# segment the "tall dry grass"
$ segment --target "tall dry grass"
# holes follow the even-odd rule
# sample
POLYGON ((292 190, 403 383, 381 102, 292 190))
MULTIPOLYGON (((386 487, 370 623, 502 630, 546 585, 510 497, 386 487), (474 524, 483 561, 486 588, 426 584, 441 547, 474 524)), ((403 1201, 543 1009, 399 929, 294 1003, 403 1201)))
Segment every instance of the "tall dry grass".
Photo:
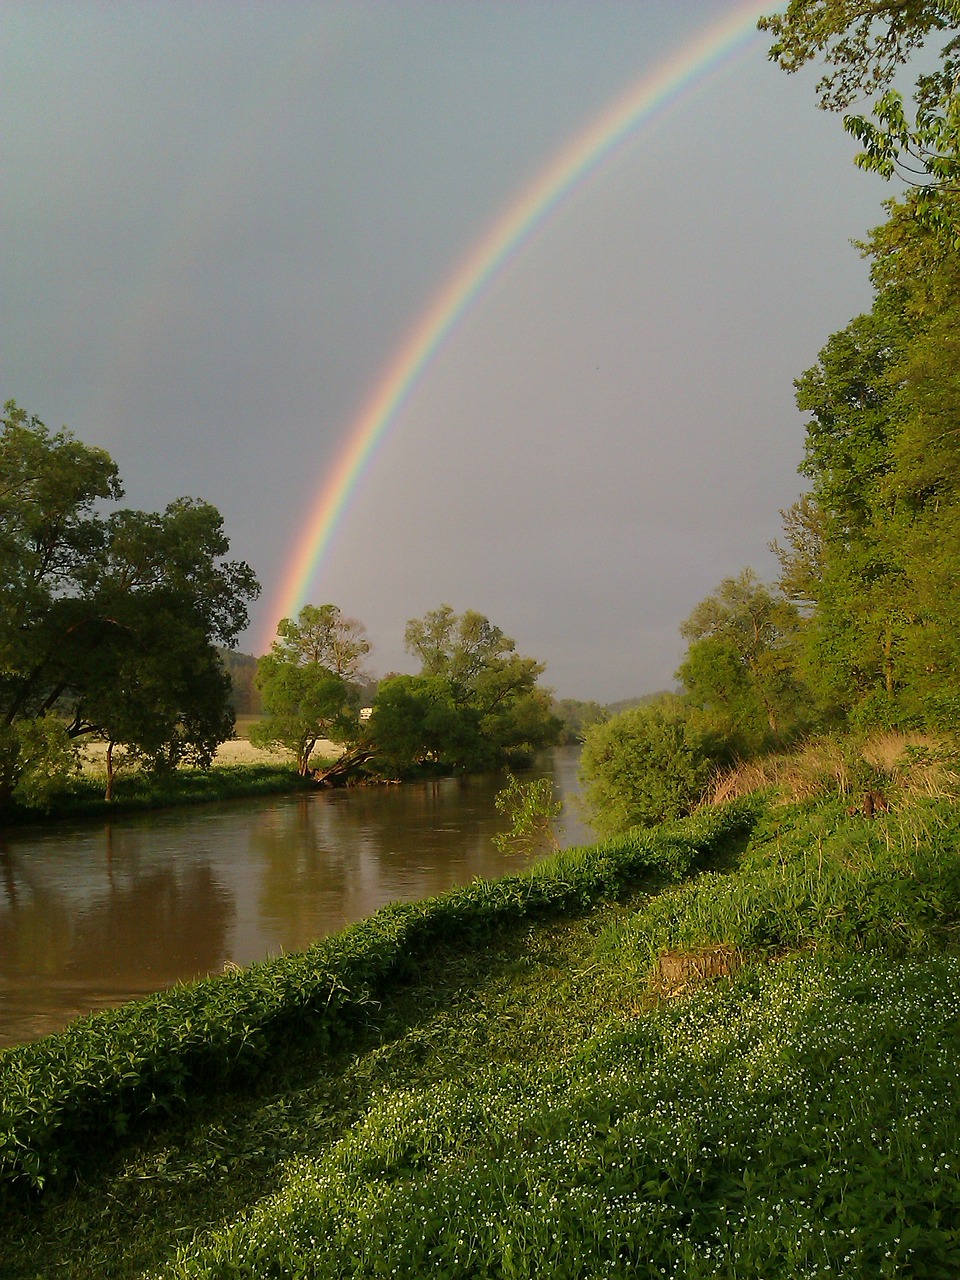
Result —
POLYGON ((825 796, 858 802, 869 791, 894 808, 922 798, 941 799, 960 799, 960 750, 955 742, 925 734, 886 731, 863 738, 823 737, 809 740, 793 751, 739 763, 719 771, 710 782, 702 803, 713 806, 760 791, 769 791, 780 803, 796 803, 825 796))

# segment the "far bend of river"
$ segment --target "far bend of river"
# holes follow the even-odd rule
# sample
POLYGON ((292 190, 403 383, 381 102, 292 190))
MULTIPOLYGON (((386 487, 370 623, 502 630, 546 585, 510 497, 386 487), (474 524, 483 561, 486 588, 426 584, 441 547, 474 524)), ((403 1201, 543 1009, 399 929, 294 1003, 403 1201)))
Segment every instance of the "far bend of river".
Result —
MULTIPOLYGON (((490 837, 507 827, 493 803, 506 778, 499 775, 369 788, 326 790, 172 810, 0 835, 0 1046, 30 1040, 60 1029, 76 1016, 142 996, 180 981, 309 946, 312 942, 370 914, 390 901, 422 899, 481 877, 490 879, 520 871, 529 861, 497 850, 490 837)), ((592 840, 575 807, 579 749, 571 746, 544 756, 529 776, 550 775, 565 807, 557 835, 564 847, 592 840)))

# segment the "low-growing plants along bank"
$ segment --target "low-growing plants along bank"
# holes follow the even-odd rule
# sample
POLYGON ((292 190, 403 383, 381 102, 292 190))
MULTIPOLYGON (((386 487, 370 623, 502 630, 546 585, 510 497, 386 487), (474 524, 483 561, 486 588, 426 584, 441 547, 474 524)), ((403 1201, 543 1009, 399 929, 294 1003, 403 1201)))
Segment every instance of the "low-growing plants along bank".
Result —
MULTIPOLYGON (((340 959, 365 964, 363 938, 386 954, 388 923, 399 945, 389 978, 342 992, 326 979, 336 1034, 310 1036, 293 1020, 282 1052, 267 1051, 258 1074, 225 1091, 214 1072, 187 1080, 169 1118, 116 1141, 93 1169, 63 1132, 69 1176, 42 1195, 9 1194, 0 1233, 7 1241, 7 1274, 95 1276, 528 1276, 949 1277, 960 1271, 958 964, 956 954, 958 812, 942 802, 867 821, 835 806, 725 810, 553 859, 538 871, 379 916, 338 939, 340 959), (740 969, 719 982, 665 986, 660 960, 722 943, 738 957, 740 969), (946 868, 935 892, 922 896, 935 860, 946 868), (738 927, 743 902, 757 897, 761 906, 738 927), (658 883, 637 884, 642 869, 657 870, 658 883), (858 933, 858 914, 875 924, 858 933)), ((60 1037, 47 1071, 68 1053, 60 1037)))
POLYGON ((299 954, 290 955, 157 994, 145 1000, 77 1021, 60 1034, 0 1054, 0 1181, 42 1189, 50 1180, 65 1177, 87 1153, 92 1134, 101 1143, 120 1137, 149 1117, 176 1111, 235 1082, 251 1079, 270 1068, 277 1055, 307 1039, 319 1050, 347 1042, 357 1025, 367 1020, 386 987, 409 976, 426 954, 447 938, 467 947, 508 926, 592 905, 645 875, 653 884, 680 878, 719 854, 749 829, 756 817, 757 804, 738 803, 653 832, 634 832, 589 849, 560 853, 523 875, 474 884, 435 899, 394 905, 299 954))
POLYGON ((94 771, 83 774, 49 798, 44 808, 40 809, 11 803, 5 811, 5 820, 8 826, 39 824, 76 818, 99 817, 185 805, 284 793, 309 787, 311 783, 290 766, 266 764, 214 765, 206 769, 181 768, 159 775, 140 771, 118 776, 113 785, 113 797, 109 802, 104 799, 104 778, 94 771))

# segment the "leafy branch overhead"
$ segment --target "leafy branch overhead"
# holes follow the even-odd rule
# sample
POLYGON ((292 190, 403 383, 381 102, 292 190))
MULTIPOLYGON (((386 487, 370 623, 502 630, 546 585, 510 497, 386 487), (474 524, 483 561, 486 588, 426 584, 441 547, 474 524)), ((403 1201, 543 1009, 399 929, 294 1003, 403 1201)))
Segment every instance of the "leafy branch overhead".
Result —
POLYGON ((861 167, 918 188, 917 214, 944 237, 960 241, 960 228, 951 203, 941 197, 956 190, 960 178, 960 5, 954 0, 792 0, 784 13, 760 19, 759 27, 775 35, 769 56, 788 72, 794 72, 817 58, 828 68, 817 84, 818 99, 825 109, 845 112, 865 95, 878 94, 869 116, 862 113, 844 115, 844 128, 863 145, 855 161, 861 167), (914 82, 912 115, 894 81, 915 54, 922 50, 928 62, 930 42, 946 37, 936 69, 921 72, 914 82))

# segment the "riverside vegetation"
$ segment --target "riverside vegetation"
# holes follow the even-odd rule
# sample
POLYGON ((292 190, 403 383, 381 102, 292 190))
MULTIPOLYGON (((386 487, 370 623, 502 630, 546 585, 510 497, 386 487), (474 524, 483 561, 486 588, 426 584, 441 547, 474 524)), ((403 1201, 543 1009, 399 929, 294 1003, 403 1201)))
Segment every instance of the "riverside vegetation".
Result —
POLYGON ((955 1276, 960 1268, 959 958, 960 812, 954 802, 919 798, 872 820, 849 814, 843 797, 774 805, 769 792, 703 809, 690 818, 555 855, 525 874, 386 910, 316 947, 81 1021, 60 1035, 0 1055, 3 1276, 562 1276, 955 1276))
MULTIPOLYGON (((902 167, 927 184, 887 204, 888 221, 868 238, 875 303, 830 340, 797 386, 799 407, 810 414, 803 470, 812 487, 786 514, 779 582, 768 588, 749 569, 725 580, 684 622, 683 691, 586 730, 586 788, 609 836, 594 847, 555 854, 525 874, 386 910, 308 950, 157 995, 0 1054, 0 1275, 7 1277, 577 1277, 953 1280, 960 1272, 960 815, 955 737, 960 701, 960 434, 959 430, 960 134, 956 4, 794 0, 764 25, 776 36, 771 55, 789 71, 824 55, 823 104, 843 108, 864 91, 885 90, 870 118, 845 121, 865 148, 858 162, 888 177, 902 167), (933 31, 948 39, 940 64, 918 78, 913 118, 889 82, 895 70, 933 31)), ((64 518, 49 525, 30 501, 30 470, 5 492, 3 514, 30 554, 0 545, 0 592, 26 603, 28 624, 2 633, 0 799, 46 797, 68 757, 69 735, 94 732, 164 764, 207 759, 225 731, 225 683, 210 646, 233 642, 256 584, 246 566, 221 563, 227 548, 214 510, 182 500, 161 517, 119 512, 104 523, 91 515, 94 500, 119 496, 114 464, 7 406, 3 464, 15 470, 26 446, 51 460, 64 518), (129 598, 114 598, 132 547, 155 569, 129 598)), ((421 674, 387 680, 363 745, 394 770, 510 763, 559 733, 536 664, 483 616, 442 607, 407 627, 421 674)), ((362 651, 363 631, 323 605, 284 625, 260 675, 270 741, 286 744, 306 770, 314 731, 354 723, 355 697, 342 678, 362 654, 318 661, 310 643, 328 624, 362 651)))

